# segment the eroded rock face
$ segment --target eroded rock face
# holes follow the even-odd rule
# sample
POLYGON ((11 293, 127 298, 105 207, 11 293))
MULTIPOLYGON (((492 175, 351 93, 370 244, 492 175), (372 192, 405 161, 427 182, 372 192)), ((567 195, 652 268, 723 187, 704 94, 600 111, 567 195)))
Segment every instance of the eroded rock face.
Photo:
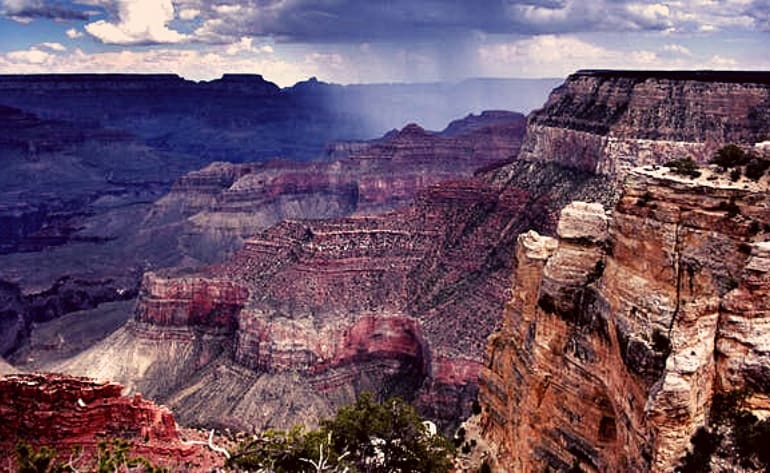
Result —
POLYGON ((136 321, 166 326, 186 327, 191 326, 214 329, 230 334, 237 326, 236 318, 248 296, 247 290, 229 281, 220 281, 195 277, 170 279, 159 277, 147 272, 144 279, 138 305, 135 312, 136 321))
POLYGON ((396 394, 415 401, 423 413, 449 427, 468 414, 476 392, 485 339, 497 322, 505 297, 515 235, 529 227, 551 232, 556 228, 556 210, 575 196, 595 197, 603 195, 606 179, 586 176, 550 163, 515 162, 504 184, 488 178, 458 180, 433 186, 419 193, 414 205, 390 213, 325 221, 287 221, 260 233, 224 263, 190 274, 170 270, 147 274, 134 321, 91 350, 53 369, 117 380, 171 406, 183 422, 256 428, 315 422, 366 389, 384 396, 396 394), (192 298, 193 290, 179 291, 178 287, 221 287, 224 282, 249 292, 236 316, 235 332, 215 331, 185 314, 210 312, 212 303, 192 298))
POLYGON ((579 168, 622 178, 632 167, 649 164, 660 164, 675 158, 688 156, 699 162, 707 162, 715 150, 727 143, 750 145, 764 140, 766 124, 770 116, 770 76, 764 73, 631 71, 579 71, 569 77, 562 86, 554 90, 544 107, 529 117, 528 132, 520 157, 553 160, 579 168))
POLYGON ((689 446, 692 433, 706 422, 713 394, 749 386, 757 393, 752 403, 758 409, 767 409, 767 376, 770 361, 766 355, 765 313, 767 225, 770 220, 767 176, 757 183, 732 183, 706 169, 698 180, 672 175, 667 168, 635 169, 627 178, 622 197, 609 220, 599 206, 577 203, 564 208, 558 228, 558 243, 531 233, 520 236, 511 299, 507 305, 501 330, 490 337, 480 391, 485 435, 503 448, 499 464, 511 471, 539 471, 544 468, 567 469, 576 461, 587 471, 672 471, 689 446))
MULTIPOLYGON (((67 456, 75 446, 82 447, 86 458, 95 458, 98 442, 102 440, 122 439, 131 443, 130 452, 175 470, 181 468, 187 471, 207 471, 223 463, 223 458, 218 458, 202 445, 185 442, 169 410, 144 399, 138 393, 130 397, 121 396, 122 386, 114 383, 102 383, 87 379, 48 374, 16 374, 0 378, 0 451, 4 458, 10 458, 17 441, 37 446, 48 446, 67 456)), ((1 471, 11 471, 9 464, 4 461, 0 466, 1 471)))
POLYGON ((486 112, 455 121, 442 133, 428 132, 414 123, 379 139, 366 142, 339 142, 328 146, 323 161, 312 163, 283 161, 243 164, 215 163, 181 178, 169 194, 158 201, 142 225, 149 229, 180 221, 183 225, 179 248, 185 254, 206 262, 220 261, 225 253, 239 249, 245 239, 281 221, 289 219, 325 219, 383 212, 409 204, 419 191, 443 181, 472 176, 477 170, 502 165, 517 155, 525 130, 525 116, 512 112, 486 112))

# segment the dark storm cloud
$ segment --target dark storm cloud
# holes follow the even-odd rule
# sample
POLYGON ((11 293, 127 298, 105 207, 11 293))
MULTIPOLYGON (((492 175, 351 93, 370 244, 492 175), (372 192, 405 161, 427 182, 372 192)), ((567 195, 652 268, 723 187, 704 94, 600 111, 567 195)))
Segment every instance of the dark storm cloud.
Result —
POLYGON ((270 35, 283 40, 304 42, 337 41, 401 40, 423 37, 450 37, 471 32, 532 34, 589 31, 661 30, 670 27, 670 22, 653 3, 645 1, 631 2, 612 0, 593 1, 573 0, 388 0, 291 0, 253 0, 225 4, 208 1, 180 0, 182 6, 193 4, 201 10, 204 21, 197 33, 202 40, 216 41, 243 35, 262 36, 270 35))
POLYGON ((65 20, 85 20, 89 19, 89 14, 70 5, 62 2, 39 0, 0 0, 0 15, 20 20, 44 19, 65 20))

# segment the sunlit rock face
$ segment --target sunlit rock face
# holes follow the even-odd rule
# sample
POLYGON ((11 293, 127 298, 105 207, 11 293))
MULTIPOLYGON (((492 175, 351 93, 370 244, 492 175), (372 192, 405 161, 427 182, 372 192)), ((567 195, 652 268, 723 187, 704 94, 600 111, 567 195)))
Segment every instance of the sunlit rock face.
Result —
POLYGON ((502 328, 490 337, 480 391, 485 435, 503 448, 498 463, 512 471, 540 471, 544 468, 565 469, 577 462, 587 471, 671 471, 689 446, 691 435, 707 421, 714 394, 748 386, 756 393, 752 406, 767 411, 768 370, 765 291, 770 217, 767 176, 756 182, 733 182, 707 168, 697 180, 676 175, 664 167, 635 169, 628 175, 621 198, 609 218, 600 206, 575 202, 563 209, 556 240, 530 233, 519 236, 511 297, 505 309, 502 328))
POLYGON ((770 119, 770 76, 766 73, 631 71, 579 71, 569 77, 562 86, 554 90, 543 108, 530 115, 527 136, 520 157, 553 160, 585 170, 621 177, 633 167, 648 164, 660 164, 675 158, 688 156, 699 162, 706 162, 718 148, 728 143, 752 145, 767 138, 767 124, 770 119))
MULTIPOLYGON (((142 398, 139 394, 129 397, 121 395, 123 387, 118 384, 99 382, 87 379, 51 374, 15 374, 0 378, 0 453, 6 461, 12 459, 14 447, 20 442, 37 446, 46 446, 58 452, 61 463, 74 458, 84 462, 96 460, 99 441, 121 439, 130 443, 130 455, 140 456, 173 470, 203 472, 222 465, 224 458, 212 452, 204 445, 185 442, 169 409, 142 398), (70 453, 75 446, 82 449, 82 455, 70 457, 70 453)), ((0 471, 15 471, 12 462, 0 463, 0 471)))

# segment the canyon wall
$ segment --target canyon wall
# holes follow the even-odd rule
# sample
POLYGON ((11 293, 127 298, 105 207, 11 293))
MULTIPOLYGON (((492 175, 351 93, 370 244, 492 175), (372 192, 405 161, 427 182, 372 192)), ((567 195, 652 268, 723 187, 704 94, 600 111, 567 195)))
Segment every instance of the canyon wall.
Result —
POLYGON ((483 409, 482 422, 485 437, 502 447, 498 465, 508 471, 566 470, 576 463, 585 471, 671 471, 685 454, 695 431, 706 423, 714 395, 747 386, 755 393, 751 403, 758 413, 769 411, 767 378, 770 374, 764 319, 768 311, 762 295, 767 289, 767 241, 770 227, 769 179, 732 181, 712 168, 703 168, 696 179, 675 174, 665 167, 637 168, 628 175, 621 198, 609 218, 600 205, 574 203, 563 209, 555 240, 532 232, 519 235, 512 291, 500 330, 490 336, 479 396, 483 409))
POLYGON ((381 213, 410 203, 418 191, 447 180, 472 176, 477 170, 502 165, 518 153, 525 131, 525 117, 518 113, 497 111, 468 116, 450 124, 444 132, 434 133, 412 124, 371 141, 333 143, 327 146, 322 162, 300 163, 288 161, 243 164, 215 163, 186 175, 175 184, 170 193, 156 203, 142 224, 148 230, 183 221, 178 247, 187 256, 207 262, 219 261, 226 254, 239 248, 245 239, 285 219, 327 219, 359 214, 381 213))
POLYGON ((510 272, 515 235, 529 227, 552 232, 559 208, 576 196, 609 199, 605 179, 586 175, 577 180, 575 172, 550 163, 511 163, 515 183, 501 188, 480 177, 445 182, 419 192, 414 204, 389 213, 322 221, 285 221, 259 233, 223 263, 202 268, 195 273, 169 270, 146 274, 133 320, 106 341, 53 369, 116 380, 168 404, 186 422, 257 428, 314 422, 368 390, 383 396, 398 395, 414 401, 424 413, 448 428, 471 411, 486 338, 498 321, 510 272), (195 318, 190 313, 212 314, 212 307, 222 306, 193 295, 214 293, 193 288, 224 285, 249 292, 245 301, 231 306, 233 312, 217 310, 210 316, 195 318), (202 320, 219 320, 224 313, 238 320, 233 333, 207 326, 202 320))
POLYGON ((554 90, 543 108, 530 114, 527 137, 519 158, 552 160, 581 169, 613 176, 622 176, 633 167, 649 164, 661 164, 680 157, 690 157, 700 163, 706 162, 717 149, 729 143, 751 145, 768 139, 767 124, 770 120, 770 81, 767 74, 762 72, 674 71, 596 71, 586 70, 570 75, 563 85, 554 90))

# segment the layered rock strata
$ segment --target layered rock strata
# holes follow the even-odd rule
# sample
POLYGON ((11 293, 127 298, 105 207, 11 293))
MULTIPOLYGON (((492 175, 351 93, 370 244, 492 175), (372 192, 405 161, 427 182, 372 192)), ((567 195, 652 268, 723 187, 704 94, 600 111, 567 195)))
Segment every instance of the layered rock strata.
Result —
POLYGON ((501 445, 500 467, 508 471, 566 470, 576 463, 585 471, 672 471, 686 451, 696 429, 706 423, 714 394, 747 387, 755 393, 750 405, 766 414, 770 361, 764 328, 768 233, 770 217, 767 176, 756 182, 733 182, 705 167, 697 180, 676 175, 664 167, 636 168, 627 178, 622 196, 609 220, 600 206, 576 203, 564 208, 555 239, 529 233, 519 236, 512 294, 505 310, 502 328, 490 337, 480 391, 485 437, 501 445))
POLYGON ((147 274, 133 321, 102 343, 74 359, 52 368, 120 381, 170 405, 184 422, 233 425, 256 428, 314 422, 368 389, 384 396, 397 394, 415 401, 425 414, 449 427, 469 412, 476 391, 485 338, 495 325, 504 300, 515 235, 528 227, 551 232, 555 224, 554 211, 575 196, 596 197, 607 181, 586 175, 576 180, 576 173, 552 164, 512 163, 514 180, 502 187, 480 178, 447 182, 420 192, 414 204, 390 213, 327 221, 286 221, 262 232, 225 262, 189 275, 171 270, 147 274), (222 287, 224 281, 249 292, 239 312, 194 297, 193 285, 222 287), (224 313, 235 318, 235 332, 214 331, 201 320, 223 320, 224 313), (202 318, 191 317, 192 312, 210 314, 202 318), (188 292, 174 290, 187 284, 188 292))
MULTIPOLYGON (((54 448, 65 462, 74 447, 82 447, 81 461, 95 458, 99 442, 119 439, 129 441, 131 455, 141 456, 175 471, 209 471, 223 463, 224 458, 214 454, 204 445, 185 441, 169 410, 144 399, 139 394, 129 397, 121 396, 122 386, 114 383, 99 383, 91 380, 57 375, 10 375, 0 379, 0 452, 5 460, 13 458, 13 449, 19 442, 54 448)), ((13 471, 4 460, 0 465, 1 471, 13 471)))
POLYGON ((184 221, 179 247, 187 255, 208 262, 219 261, 223 255, 240 247, 244 239, 285 219, 319 219, 338 218, 356 214, 380 213, 408 204, 420 190, 443 181, 472 176, 477 170, 501 165, 511 160, 518 152, 525 130, 525 116, 512 112, 485 112, 478 116, 472 115, 454 122, 442 133, 428 132, 414 123, 370 142, 339 142, 328 145, 323 161, 309 164, 286 161, 244 164, 214 163, 201 170, 190 173, 179 180, 169 194, 157 202, 142 225, 149 229, 184 221))
POLYGON ((572 74, 562 86, 554 90, 543 108, 530 115, 527 136, 520 159, 549 159, 578 168, 622 178, 632 167, 649 164, 662 164, 671 159, 688 156, 699 162, 706 162, 718 148, 727 143, 735 143, 750 146, 767 138, 766 124, 770 121, 770 74, 762 72, 610 71, 585 70, 572 74))

